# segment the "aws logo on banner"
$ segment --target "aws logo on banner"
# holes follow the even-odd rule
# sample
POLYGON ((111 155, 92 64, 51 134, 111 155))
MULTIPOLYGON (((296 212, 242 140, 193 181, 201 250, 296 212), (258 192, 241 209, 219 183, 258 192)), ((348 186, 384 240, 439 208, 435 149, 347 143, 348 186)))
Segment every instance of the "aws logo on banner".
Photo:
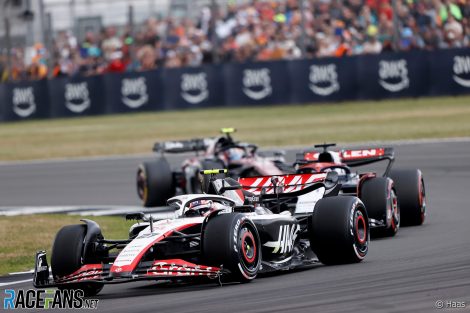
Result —
POLYGON ((456 83, 464 87, 469 88, 470 88, 470 56, 455 56, 454 59, 453 71, 454 73, 453 78, 456 83), (466 78, 465 78, 461 76, 466 76, 466 78))
POLYGON ((123 103, 130 108, 136 109, 142 106, 147 103, 149 98, 147 92, 146 77, 139 77, 137 78, 127 78, 122 80, 121 90, 122 98, 123 103))
POLYGON ((31 116, 36 110, 36 105, 35 100, 34 91, 33 87, 27 87, 25 88, 14 88, 12 91, 12 95, 13 111, 19 116, 25 118, 31 116))
POLYGON ((321 96, 327 96, 331 94, 340 90, 340 86, 338 80, 338 76, 336 66, 335 64, 329 64, 325 65, 314 65, 310 66, 310 73, 309 78, 310 82, 309 87, 312 91, 314 93, 321 96))
POLYGON ((272 90, 270 74, 270 70, 267 68, 262 68, 260 69, 247 69, 243 71, 243 92, 250 98, 254 100, 260 100, 267 97, 272 94, 272 90))
POLYGON ((192 104, 197 104, 205 100, 209 97, 209 93, 207 79, 207 73, 197 73, 195 74, 183 74, 181 77, 182 81, 181 82, 181 95, 183 99, 192 104))
POLYGON ((403 90, 409 88, 410 82, 408 74, 408 69, 407 62, 405 59, 387 61, 383 60, 379 62, 379 84, 386 90, 392 92, 398 92, 403 90))
POLYGON ((80 113, 84 112, 88 108, 89 108, 91 103, 89 93, 87 82, 82 82, 80 83, 69 83, 65 85, 65 105, 71 112, 76 113, 80 113))

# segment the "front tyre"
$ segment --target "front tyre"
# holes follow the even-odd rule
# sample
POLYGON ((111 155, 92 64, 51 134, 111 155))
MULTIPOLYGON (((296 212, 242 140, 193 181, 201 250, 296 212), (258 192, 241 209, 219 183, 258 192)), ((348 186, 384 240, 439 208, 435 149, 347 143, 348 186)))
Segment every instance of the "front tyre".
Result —
POLYGON ((415 226, 423 224, 426 216, 426 195, 423 174, 418 168, 413 170, 391 170, 390 177, 394 182, 395 187, 401 211, 401 221, 403 226, 415 226))
POLYGON ((222 265, 224 269, 230 270, 230 278, 236 281, 243 282, 248 282, 252 280, 256 277, 261 265, 261 247, 260 238, 256 227, 252 221, 242 214, 221 214, 210 219, 204 229, 202 245, 202 255, 206 264, 218 267, 222 265))
POLYGON ((361 200, 356 197, 348 196, 339 196, 321 199, 317 202, 309 224, 309 237, 312 249, 317 256, 319 261, 327 265, 335 264, 356 263, 362 261, 365 257, 367 253, 370 240, 370 232, 368 216, 365 207, 361 200))
MULTIPOLYGON (((82 256, 84 244, 84 240, 86 233, 86 225, 69 225, 60 229, 55 238, 52 249, 51 262, 51 267, 54 280, 71 274, 78 270, 83 264, 82 256)), ((85 296, 92 296, 98 294, 104 286, 100 283, 81 283, 79 284, 69 284, 59 287, 59 289, 83 289, 85 296)))

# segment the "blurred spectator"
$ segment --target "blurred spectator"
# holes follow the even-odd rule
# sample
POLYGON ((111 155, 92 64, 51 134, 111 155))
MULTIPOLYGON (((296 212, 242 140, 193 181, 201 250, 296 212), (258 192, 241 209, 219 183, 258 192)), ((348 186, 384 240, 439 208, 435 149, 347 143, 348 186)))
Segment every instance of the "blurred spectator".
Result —
POLYGON ((375 54, 391 51, 408 51, 418 49, 431 50, 465 46, 470 47, 470 0, 397 0, 397 12, 392 7, 391 0, 305 0, 304 7, 300 8, 298 0, 271 1, 263 0, 253 1, 239 5, 229 4, 226 10, 214 12, 208 7, 203 8, 198 19, 150 18, 132 32, 129 28, 106 27, 99 33, 87 32, 82 41, 78 42, 71 32, 61 31, 54 38, 53 51, 47 51, 39 44, 29 48, 16 48, 12 50, 12 68, 7 72, 5 55, 0 60, 0 80, 42 79, 47 76, 54 77, 80 75, 88 76, 109 72, 144 71, 162 67, 173 67, 196 66, 217 61, 222 62, 242 62, 302 58, 301 48, 305 47, 306 57, 341 57, 350 55, 375 54), (396 26, 398 38, 394 43, 396 26), (399 25, 393 25, 396 19, 399 25))

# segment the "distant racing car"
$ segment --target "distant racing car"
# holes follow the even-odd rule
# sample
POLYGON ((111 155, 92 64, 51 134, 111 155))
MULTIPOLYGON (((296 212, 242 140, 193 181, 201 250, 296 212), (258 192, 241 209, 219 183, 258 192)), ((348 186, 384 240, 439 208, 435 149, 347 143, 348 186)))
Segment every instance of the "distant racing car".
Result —
POLYGON ((371 224, 380 235, 393 236, 398 230, 400 225, 420 225, 424 222, 426 214, 426 195, 423 174, 419 169, 391 169, 395 158, 394 149, 390 147, 380 148, 344 149, 337 151, 331 151, 327 149, 336 145, 334 144, 321 144, 315 146, 318 150, 303 152, 297 156, 296 167, 298 173, 318 173, 334 171, 338 173, 340 194, 357 196, 361 199, 367 210, 371 224), (373 163, 387 160, 387 166, 382 176, 372 172, 360 173, 353 172, 352 168, 373 163))
POLYGON ((201 278, 246 282, 253 280, 260 273, 292 269, 321 262, 325 264, 353 263, 362 261, 368 252, 369 242, 369 223, 367 213, 361 200, 353 196, 336 196, 336 175, 326 173, 283 175, 272 178, 271 186, 258 188, 263 192, 257 194, 244 190, 243 186, 232 178, 216 178, 223 170, 205 170, 203 174, 210 175, 204 185, 210 193, 175 196, 167 201, 171 218, 146 217, 143 213, 127 215, 128 219, 144 220, 130 227, 128 238, 117 240, 104 238, 99 225, 92 220, 82 220, 84 224, 66 226, 59 230, 53 243, 50 274, 45 251, 39 251, 36 255, 34 286, 38 288, 57 287, 63 289, 82 289, 86 295, 96 295, 107 284, 129 282, 139 280, 177 280, 201 278), (278 185, 277 180, 290 181, 289 185, 278 185), (285 205, 293 210, 278 210, 285 205))
POLYGON ((280 175, 294 172, 293 166, 285 164, 282 151, 275 152, 271 157, 258 152, 258 147, 252 144, 235 141, 231 135, 236 130, 233 128, 222 128, 223 135, 215 138, 210 138, 163 142, 155 144, 153 150, 160 154, 156 160, 139 164, 136 182, 138 195, 145 207, 152 207, 164 205, 167 199, 179 193, 200 193, 200 180, 198 172, 205 169, 224 168, 228 169, 229 176, 234 178, 264 175, 280 175), (169 163, 164 154, 184 153, 185 152, 195 152, 195 156, 187 158, 177 170, 172 170, 169 163))

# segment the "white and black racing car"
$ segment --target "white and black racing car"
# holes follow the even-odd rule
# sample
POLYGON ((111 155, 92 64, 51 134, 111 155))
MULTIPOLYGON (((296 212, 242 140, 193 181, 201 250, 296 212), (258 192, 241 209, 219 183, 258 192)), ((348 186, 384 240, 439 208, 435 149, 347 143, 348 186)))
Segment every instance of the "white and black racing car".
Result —
POLYGON ((130 228, 129 238, 117 240, 104 238, 99 225, 92 220, 82 220, 84 224, 64 226, 56 235, 52 249, 50 273, 45 251, 39 251, 36 255, 34 286, 38 288, 52 287, 82 289, 88 295, 95 295, 107 284, 120 283, 141 280, 177 280, 201 278, 214 279, 218 282, 231 281, 247 282, 252 280, 260 273, 292 269, 319 263, 330 265, 361 262, 368 252, 370 233, 368 216, 365 207, 359 198, 352 196, 338 196, 335 192, 335 175, 323 173, 273 176, 258 195, 246 191, 240 183, 231 178, 215 178, 224 170, 205 170, 203 183, 207 193, 176 196, 168 200, 164 218, 131 213, 127 218, 140 220, 130 228), (293 209, 280 212, 280 207, 287 205, 293 209), (293 183, 279 185, 279 180, 293 183))

